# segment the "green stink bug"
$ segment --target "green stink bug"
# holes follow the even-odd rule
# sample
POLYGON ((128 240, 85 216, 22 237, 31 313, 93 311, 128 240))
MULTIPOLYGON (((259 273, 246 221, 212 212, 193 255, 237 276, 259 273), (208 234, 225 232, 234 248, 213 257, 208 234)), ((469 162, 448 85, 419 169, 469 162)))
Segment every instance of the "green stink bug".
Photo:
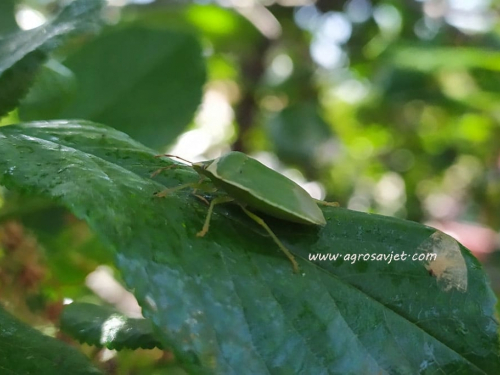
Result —
MULTIPOLYGON (((293 264, 294 271, 298 272, 298 264, 293 256, 261 218, 248 209, 252 209, 277 218, 302 224, 325 226, 326 222, 323 213, 316 203, 330 204, 327 202, 315 201, 306 191, 294 182, 277 172, 267 167, 258 161, 240 152, 230 152, 217 159, 192 164, 193 169, 203 177, 208 177, 216 187, 226 192, 229 195, 216 198, 211 201, 203 229, 197 235, 204 236, 208 231, 210 221, 214 206, 218 204, 234 201, 239 204, 246 214, 264 228, 293 264)), ((163 196, 169 192, 193 185, 187 184, 172 189, 168 189, 156 195, 163 196)), ((166 154, 165 156, 174 156, 166 154)))

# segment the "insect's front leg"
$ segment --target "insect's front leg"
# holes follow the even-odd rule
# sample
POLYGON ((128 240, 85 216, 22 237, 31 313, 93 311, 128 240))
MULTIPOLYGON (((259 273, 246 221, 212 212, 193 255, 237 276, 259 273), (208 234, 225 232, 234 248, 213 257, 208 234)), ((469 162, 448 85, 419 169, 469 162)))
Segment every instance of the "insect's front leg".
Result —
POLYGON ((208 232, 211 218, 213 211, 214 206, 218 204, 231 202, 235 200, 234 199, 228 196, 219 196, 221 197, 214 198, 210 203, 207 215, 205 220, 204 225, 201 231, 197 233, 197 237, 202 237, 208 232))

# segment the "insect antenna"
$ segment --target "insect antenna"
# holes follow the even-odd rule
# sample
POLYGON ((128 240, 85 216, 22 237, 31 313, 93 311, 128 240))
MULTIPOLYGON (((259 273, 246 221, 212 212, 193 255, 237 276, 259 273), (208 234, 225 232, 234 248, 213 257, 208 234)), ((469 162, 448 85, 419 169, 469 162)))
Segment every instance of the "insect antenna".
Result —
POLYGON ((192 165, 193 163, 190 161, 181 157, 175 155, 169 154, 162 154, 160 155, 155 155, 156 158, 165 156, 168 157, 172 158, 176 158, 192 165))

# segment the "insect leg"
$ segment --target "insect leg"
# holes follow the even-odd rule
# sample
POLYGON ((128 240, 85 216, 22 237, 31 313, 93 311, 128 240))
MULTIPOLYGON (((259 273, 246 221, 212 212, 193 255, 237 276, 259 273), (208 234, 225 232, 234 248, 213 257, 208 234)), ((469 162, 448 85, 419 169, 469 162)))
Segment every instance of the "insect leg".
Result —
POLYGON ((166 170, 178 167, 178 165, 174 164, 168 166, 162 167, 153 172, 150 177, 153 178, 155 177, 163 171, 166 170))
POLYGON ((299 267, 294 256, 290 252, 282 243, 264 221, 263 219, 246 209, 244 206, 240 205, 243 211, 253 220, 264 228, 272 238, 274 241, 285 254, 292 263, 294 273, 299 273, 299 267))
POLYGON ((197 183, 193 184, 193 189, 192 194, 196 196, 199 196, 196 193, 198 189, 204 190, 200 188, 203 186, 203 183, 205 179, 202 175, 197 183))
POLYGON ((315 199, 315 202, 319 205, 321 205, 333 207, 338 207, 340 206, 338 202, 330 202, 326 201, 318 200, 315 199))
POLYGON ((176 191, 184 189, 188 187, 192 187, 198 185, 195 183, 185 183, 187 184, 182 184, 172 188, 168 188, 163 190, 163 191, 156 193, 155 194, 156 197, 164 197, 176 191))
POLYGON ((193 164, 192 162, 188 160, 178 156, 171 154, 159 154, 161 155, 156 155, 154 156, 155 158, 164 157, 164 156, 172 158, 176 158, 185 162, 190 163, 188 164, 193 164))
POLYGON ((213 211, 214 206, 218 204, 234 201, 234 199, 228 196, 222 196, 220 197, 214 198, 210 203, 210 204, 204 225, 201 231, 197 233, 197 237, 203 237, 208 231, 211 218, 213 211))
POLYGON ((193 192, 192 194, 197 198, 199 199, 208 205, 210 205, 210 203, 207 199, 202 196, 198 194, 196 194, 193 192))

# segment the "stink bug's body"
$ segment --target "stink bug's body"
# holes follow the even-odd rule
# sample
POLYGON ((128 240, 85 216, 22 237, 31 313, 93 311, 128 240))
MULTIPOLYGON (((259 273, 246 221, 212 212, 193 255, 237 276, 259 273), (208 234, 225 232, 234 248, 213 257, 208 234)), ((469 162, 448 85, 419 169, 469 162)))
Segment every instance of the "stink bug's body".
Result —
POLYGON ((237 201, 261 212, 280 219, 305 224, 325 225, 326 222, 322 212, 314 201, 306 191, 294 182, 256 160, 240 152, 231 152, 217 159, 193 164, 193 168, 200 174, 206 176, 211 179, 214 185, 224 190, 237 201))
MULTIPOLYGON (((314 200, 304 189, 289 179, 252 158, 240 152, 231 152, 222 157, 212 160, 192 164, 193 169, 199 174, 210 179, 216 187, 225 191, 229 195, 216 198, 211 201, 203 229, 197 234, 202 237, 208 232, 210 220, 213 211, 213 207, 217 204, 234 201, 239 204, 245 213, 265 229, 293 264, 294 271, 298 272, 298 266, 293 256, 275 235, 263 220, 248 209, 255 210, 280 219, 304 224, 325 226, 326 221, 322 212, 316 203, 328 203, 314 200)), ((163 196, 170 192, 194 184, 187 184, 172 189, 168 189, 158 195, 163 196)))

